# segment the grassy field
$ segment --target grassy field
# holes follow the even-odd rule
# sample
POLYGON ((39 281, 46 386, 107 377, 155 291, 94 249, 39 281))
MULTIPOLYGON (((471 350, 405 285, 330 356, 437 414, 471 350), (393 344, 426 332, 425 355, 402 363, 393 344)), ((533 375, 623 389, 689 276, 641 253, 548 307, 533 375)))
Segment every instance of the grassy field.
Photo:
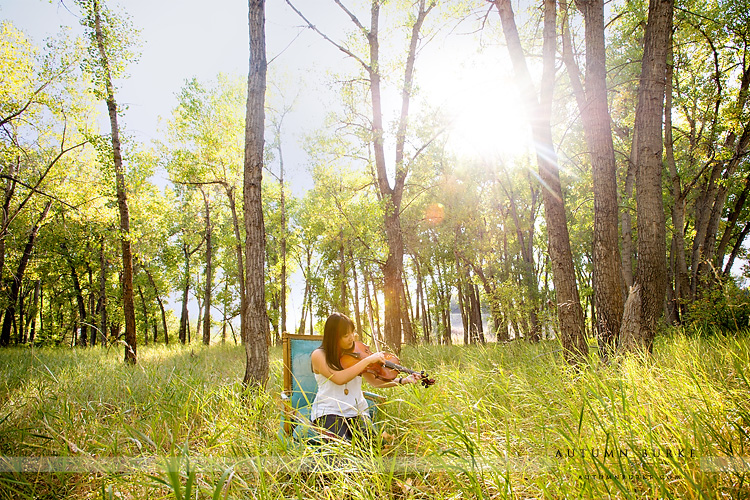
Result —
POLYGON ((750 498, 750 339, 746 337, 705 337, 673 334, 659 338, 651 359, 628 357, 605 367, 594 362, 575 372, 561 361, 556 343, 404 348, 403 365, 428 369, 439 382, 429 389, 415 386, 382 390, 388 400, 382 407, 382 431, 390 436, 373 448, 334 444, 307 446, 279 438, 280 349, 271 349, 272 373, 266 393, 243 393, 244 349, 234 346, 152 346, 139 348, 139 366, 124 366, 121 349, 0 349, 0 469, 0 498, 314 498, 318 499, 365 498, 750 498), (32 472, 40 467, 52 472, 32 472))

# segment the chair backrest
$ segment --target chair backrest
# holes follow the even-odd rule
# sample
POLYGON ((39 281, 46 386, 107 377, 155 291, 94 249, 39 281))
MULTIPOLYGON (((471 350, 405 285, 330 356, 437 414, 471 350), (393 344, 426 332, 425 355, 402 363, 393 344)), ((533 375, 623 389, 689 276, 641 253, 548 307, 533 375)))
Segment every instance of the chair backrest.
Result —
POLYGON ((289 396, 292 406, 296 409, 306 406, 312 402, 317 392, 317 386, 311 365, 311 352, 321 345, 323 337, 319 335, 302 335, 285 333, 282 337, 284 367, 283 365, 284 391, 289 396))

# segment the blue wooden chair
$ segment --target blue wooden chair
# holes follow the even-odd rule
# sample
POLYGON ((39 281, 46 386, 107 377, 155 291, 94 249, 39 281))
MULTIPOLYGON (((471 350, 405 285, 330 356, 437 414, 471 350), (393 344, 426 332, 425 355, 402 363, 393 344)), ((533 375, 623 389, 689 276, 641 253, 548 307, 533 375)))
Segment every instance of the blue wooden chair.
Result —
MULTIPOLYGON (((284 333, 282 337, 283 355, 283 391, 281 395, 283 410, 280 433, 284 436, 292 436, 298 440, 316 439, 320 436, 310 421, 310 415, 311 405, 317 392, 317 385, 311 366, 311 353, 322 344, 322 335, 304 335, 284 333)), ((365 396, 368 401, 370 416, 373 422, 377 422, 378 412, 377 405, 383 402, 385 398, 376 394, 365 392, 365 396)))

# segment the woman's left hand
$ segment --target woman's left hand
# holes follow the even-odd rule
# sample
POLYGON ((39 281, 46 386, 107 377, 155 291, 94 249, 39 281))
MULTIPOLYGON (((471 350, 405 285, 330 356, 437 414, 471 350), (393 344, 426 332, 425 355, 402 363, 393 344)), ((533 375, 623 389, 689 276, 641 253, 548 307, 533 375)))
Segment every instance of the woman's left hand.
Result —
POLYGON ((419 373, 414 373, 407 376, 409 377, 402 378, 402 382, 401 380, 402 385, 409 384, 418 383, 422 378, 421 374, 419 373))

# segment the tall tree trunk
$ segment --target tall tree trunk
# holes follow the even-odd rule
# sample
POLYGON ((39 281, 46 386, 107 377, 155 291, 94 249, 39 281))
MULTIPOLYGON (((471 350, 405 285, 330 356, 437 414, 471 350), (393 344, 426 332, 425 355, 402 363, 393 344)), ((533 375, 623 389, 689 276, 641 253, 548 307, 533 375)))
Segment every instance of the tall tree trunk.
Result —
POLYGON ((235 248, 238 270, 239 291, 240 299, 240 330, 242 343, 244 344, 246 340, 244 336, 245 331, 244 322, 246 320, 247 308, 245 267, 242 247, 243 245, 237 212, 234 191, 235 188, 226 183, 224 185, 229 203, 231 213, 236 244, 235 248))
POLYGON ((500 183, 510 202, 510 213, 512 217, 521 250, 523 283, 528 299, 528 320, 530 327, 527 336, 533 342, 538 342, 540 338, 540 324, 538 315, 539 307, 539 286, 535 270, 535 264, 533 252, 534 220, 536 209, 536 203, 532 203, 530 210, 528 231, 524 233, 524 227, 518 212, 515 193, 512 188, 512 184, 506 170, 507 185, 500 183))
POLYGON ((48 201, 43 210, 38 220, 31 230, 17 269, 12 279, 8 301, 8 306, 6 309, 0 334, 0 346, 6 346, 10 344, 11 330, 15 317, 15 307, 19 297, 19 293, 22 281, 35 244, 36 239, 40 227, 47 215, 51 206, 51 201, 48 201))
MULTIPOLYGON (((621 333, 621 347, 626 350, 642 349, 652 352, 657 321, 663 310, 667 282, 666 261, 666 233, 662 187, 662 166, 663 138, 662 133, 667 57, 671 36, 673 8, 673 0, 650 0, 648 19, 645 35, 638 104, 636 110, 635 135, 637 139, 637 151, 638 168, 636 174, 638 257, 635 285, 631 293, 639 291, 640 296, 633 308, 639 316, 628 321, 629 330, 621 333)), ((623 317, 623 328, 627 324, 623 317)))
POLYGON ((98 313, 99 315, 99 334, 101 337, 102 346, 107 347, 108 342, 107 323, 107 290, 106 286, 107 280, 107 272, 108 262, 106 258, 105 247, 105 239, 103 235, 100 239, 100 267, 98 313))
POLYGON ((8 177, 3 189, 3 200, 2 210, 0 210, 0 277, 3 276, 6 253, 6 239, 9 223, 10 225, 10 210, 11 202, 15 193, 17 183, 13 178, 19 168, 18 163, 20 160, 16 162, 9 162, 7 168, 8 177))
POLYGON ((735 244, 732 250, 728 259, 725 267, 723 271, 723 276, 729 276, 733 265, 739 253, 742 248, 742 244, 750 231, 750 221, 744 227, 736 239, 735 244))
POLYGON ((338 275, 339 285, 339 300, 338 309, 345 314, 350 315, 348 304, 347 295, 347 274, 343 228, 340 228, 339 233, 339 271, 338 275))
POLYGON ((211 327, 211 315, 212 299, 213 277, 213 249, 212 228, 210 214, 210 207, 208 194, 202 189, 201 190, 204 199, 205 211, 205 231, 206 253, 206 271, 205 273, 206 279, 204 291, 204 300, 205 306, 203 320, 203 341, 204 345, 210 345, 211 327))
POLYGON ((190 256, 187 249, 187 245, 183 244, 183 251, 185 258, 185 268, 184 281, 181 305, 180 325, 178 334, 180 342, 186 344, 188 323, 188 297, 190 285, 190 270, 189 265, 190 256))
MULTIPOLYGON (((281 236, 280 242, 281 264, 281 271, 280 279, 281 281, 280 298, 281 332, 287 333, 287 225, 286 202, 284 180, 284 165, 281 144, 279 140, 280 181, 280 186, 281 236)), ((357 318, 359 313, 357 309, 357 318)), ((355 301, 355 309, 357 306, 355 301)))
POLYGON ((596 285, 594 289, 597 318, 596 326, 601 353, 606 356, 614 351, 618 339, 623 307, 621 258, 619 248, 616 167, 607 95, 604 25, 604 0, 577 0, 576 5, 583 13, 585 25, 586 67, 584 106, 580 108, 593 174, 594 212, 593 247, 594 281, 596 285))
POLYGON ((144 341, 144 345, 148 346, 149 328, 149 318, 148 309, 144 295, 142 289, 140 285, 138 285, 137 289, 142 302, 143 315, 144 341))
POLYGON ((361 314, 358 279, 355 260, 354 259, 353 251, 350 246, 349 251, 349 259, 351 263, 352 269, 353 290, 354 294, 354 305, 353 305, 355 320, 355 325, 358 332, 362 332, 361 314))
MULTIPOLYGON (((406 282, 403 279, 400 287, 401 293, 400 297, 401 309, 401 322, 404 339, 407 344, 413 345, 415 342, 415 337, 414 330, 410 315, 409 298, 407 294, 408 291, 406 282)), ((407 276, 403 275, 404 279, 407 276)))
MULTIPOLYGON (((384 203, 384 223, 387 245, 387 257, 383 267, 384 283, 384 342, 396 354, 400 353, 401 340, 401 310, 400 297, 401 278, 403 267, 403 242, 400 224, 400 198, 403 185, 398 185, 404 171, 397 172, 396 188, 391 188, 387 174, 384 141, 384 132, 382 112, 381 81, 379 55, 379 22, 380 0, 373 0, 371 4, 371 25, 367 35, 370 51, 370 59, 367 68, 370 80, 373 145, 378 184, 381 198, 384 203)), ((397 170, 403 166, 398 164, 397 170)))
POLYGON ((39 315, 41 310, 40 304, 41 300, 41 280, 36 280, 35 282, 33 300, 31 309, 30 314, 30 325, 29 342, 33 345, 35 339, 36 333, 36 323, 37 315, 39 315))
MULTIPOLYGON (((683 190, 674 155, 674 145, 672 131, 672 90, 673 64, 668 62, 666 70, 665 85, 664 142, 666 163, 669 168, 673 201, 672 212, 673 231, 672 238, 672 272, 674 283, 672 305, 676 322, 680 322, 685 313, 685 309, 690 297, 690 277, 687 266, 685 247, 685 230, 686 194, 683 190)), ((672 51, 670 46, 670 56, 672 51)))
POLYGON ((312 249, 308 246, 306 249, 306 264, 304 273, 305 281, 305 286, 302 300, 301 315, 298 332, 299 335, 304 334, 307 307, 307 303, 311 295, 311 269, 312 249))
POLYGON ((556 10, 554 0, 544 0, 544 20, 543 71, 539 99, 536 94, 528 69, 515 22, 510 0, 494 0, 500 16, 510 56, 523 98, 531 112, 531 127, 536 149, 539 173, 543 186, 543 198, 548 229, 549 250, 553 271, 553 278, 557 301, 558 316, 560 324, 560 337, 565 357, 570 362, 575 362, 587 354, 584 319, 577 287, 558 167, 552 139, 551 122, 551 111, 555 65, 555 30, 556 10))
POLYGON ((121 145, 119 136, 118 113, 109 65, 102 26, 98 0, 92 0, 95 25, 95 35, 100 58, 100 62, 106 86, 106 102, 110 119, 111 135, 116 182, 117 199, 120 219, 120 234, 122 250, 123 272, 123 310, 125 322, 125 362, 132 364, 137 364, 137 348, 134 297, 133 282, 133 260, 130 239, 130 227, 129 212, 121 152, 121 145))
MULTIPOLYGON (((144 265, 143 269, 154 291, 155 297, 160 309, 161 317, 162 327, 164 334, 165 345, 169 345, 169 336, 167 328, 166 313, 164 305, 157 286, 152 274, 148 270, 144 265)), ((154 342, 158 341, 157 340, 156 335, 154 338, 154 342)))
POLYGON ((638 138, 636 129, 633 132, 631 150, 627 165, 626 176, 623 195, 621 199, 621 203, 623 207, 620 218, 622 237, 622 249, 621 253, 622 271, 624 286, 624 290, 626 297, 628 292, 635 282, 633 260, 634 262, 633 235, 633 227, 632 216, 635 209, 633 201, 633 194, 637 165, 637 144, 638 138))
POLYGON ((370 11, 370 27, 365 27, 350 10, 337 0, 337 4, 348 16, 356 26, 359 33, 366 35, 369 51, 369 61, 365 62, 344 46, 338 44, 322 33, 288 0, 290 6, 308 25, 340 50, 360 63, 369 76, 371 99, 371 127, 376 176, 380 197, 384 206, 384 224, 387 246, 387 257, 383 266, 385 307, 384 342, 397 354, 401 349, 401 306, 400 302, 404 248, 400 220, 401 202, 407 171, 404 159, 410 102, 413 84, 415 62, 422 26, 428 14, 436 5, 435 1, 419 0, 413 4, 417 6, 417 13, 412 17, 411 34, 404 69, 403 85, 401 91, 401 112, 397 126, 395 150, 395 178, 392 188, 388 178, 384 144, 383 108, 382 101, 379 27, 380 7, 386 3, 381 0, 372 0, 370 11))
POLYGON ((78 308, 79 324, 80 325, 79 332, 80 336, 76 343, 78 345, 85 347, 88 345, 87 324, 88 319, 82 289, 76 268, 70 256, 68 254, 68 262, 71 269, 71 276, 73 281, 75 294, 76 294, 76 303, 78 308))
POLYGON ((264 144, 264 108, 267 68, 265 42, 265 0, 248 0, 249 12, 248 16, 250 48, 245 140, 244 181, 243 192, 246 235, 246 259, 248 311, 245 323, 246 370, 243 380, 244 385, 265 386, 269 372, 269 347, 267 341, 270 334, 268 318, 265 303, 264 263, 265 259, 265 232, 262 207, 261 190, 264 144))

